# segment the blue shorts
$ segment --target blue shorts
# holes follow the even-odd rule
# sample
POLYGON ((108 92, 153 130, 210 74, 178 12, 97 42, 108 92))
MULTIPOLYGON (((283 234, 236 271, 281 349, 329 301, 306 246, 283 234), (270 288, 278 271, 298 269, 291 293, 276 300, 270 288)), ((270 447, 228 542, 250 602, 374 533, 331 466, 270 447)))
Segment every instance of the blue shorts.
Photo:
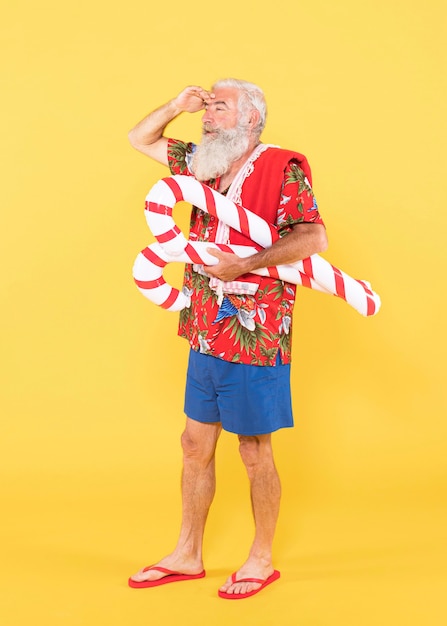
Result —
POLYGON ((215 357, 190 350, 186 384, 184 411, 187 416, 196 421, 207 423, 221 422, 223 430, 242 435, 258 435, 271 433, 281 428, 293 426, 290 386, 290 364, 285 365, 278 363, 274 366, 259 366, 228 362, 215 357))

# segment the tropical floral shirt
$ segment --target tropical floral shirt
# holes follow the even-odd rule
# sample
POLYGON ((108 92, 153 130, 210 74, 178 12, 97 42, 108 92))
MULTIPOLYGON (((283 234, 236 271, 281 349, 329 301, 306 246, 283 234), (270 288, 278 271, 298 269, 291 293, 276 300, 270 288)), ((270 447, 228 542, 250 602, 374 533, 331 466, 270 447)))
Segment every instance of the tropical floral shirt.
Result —
MULTIPOLYGON (((292 316, 296 286, 278 279, 248 274, 242 278, 258 283, 257 292, 253 295, 224 294, 224 298, 219 306, 217 294, 210 287, 208 277, 193 270, 193 265, 188 263, 185 267, 183 292, 190 297, 191 305, 180 312, 179 335, 187 339, 193 349, 228 361, 263 366, 274 366, 279 352, 281 363, 289 363, 291 358, 292 316)), ((296 161, 291 160, 286 167, 276 210, 276 223, 280 236, 286 236, 293 225, 303 222, 323 223, 312 190, 306 177, 296 161)), ((192 207, 190 227, 190 239, 197 241, 215 241, 218 219, 196 207, 192 207)), ((168 158, 171 174, 192 175, 188 167, 188 162, 195 148, 194 144, 172 139, 168 141, 168 158)), ((211 188, 218 189, 220 180, 206 181, 211 188)), ((256 161, 252 175, 256 176, 256 161)))

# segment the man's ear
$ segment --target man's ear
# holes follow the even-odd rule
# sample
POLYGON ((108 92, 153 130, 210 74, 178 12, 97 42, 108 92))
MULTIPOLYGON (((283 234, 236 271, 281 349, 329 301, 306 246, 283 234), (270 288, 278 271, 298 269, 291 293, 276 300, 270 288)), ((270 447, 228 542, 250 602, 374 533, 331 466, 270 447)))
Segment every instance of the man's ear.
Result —
POLYGON ((260 114, 258 110, 254 109, 250 112, 249 120, 249 124, 250 128, 252 128, 256 127, 259 122, 260 118, 260 114))

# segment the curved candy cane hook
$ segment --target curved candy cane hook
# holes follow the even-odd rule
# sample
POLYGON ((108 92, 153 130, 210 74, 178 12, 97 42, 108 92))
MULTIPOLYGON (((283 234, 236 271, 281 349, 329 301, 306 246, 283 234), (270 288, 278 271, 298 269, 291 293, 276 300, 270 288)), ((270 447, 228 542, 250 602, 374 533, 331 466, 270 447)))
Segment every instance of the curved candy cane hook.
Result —
MULTIPOLYGON (((141 293, 152 302, 168 310, 178 311, 190 305, 189 296, 167 284, 163 277, 163 269, 170 262, 196 263, 207 265, 218 264, 218 259, 207 252, 206 248, 216 248, 245 257, 256 253, 260 247, 218 244, 209 242, 194 242, 187 240, 175 223, 172 216, 173 207, 180 201, 186 201, 209 213, 250 238, 254 242, 263 248, 271 246, 279 237, 277 229, 252 212, 234 203, 219 193, 189 176, 175 175, 158 181, 147 195, 145 212, 147 223, 158 243, 151 244, 137 256, 133 269, 134 280, 141 293)), ((316 254, 293 264, 255 270, 255 274, 272 277, 334 295, 339 296, 364 316, 373 316, 379 311, 381 303, 380 298, 366 281, 356 280, 316 254)))

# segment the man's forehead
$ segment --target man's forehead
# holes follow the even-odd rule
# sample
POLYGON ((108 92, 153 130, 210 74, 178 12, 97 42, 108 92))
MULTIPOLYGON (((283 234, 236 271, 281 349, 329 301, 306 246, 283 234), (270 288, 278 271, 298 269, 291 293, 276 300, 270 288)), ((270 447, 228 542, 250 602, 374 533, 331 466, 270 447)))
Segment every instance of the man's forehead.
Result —
POLYGON ((233 107, 237 107, 239 99, 239 93, 238 89, 234 88, 226 87, 218 88, 212 91, 215 95, 215 97, 212 101, 213 104, 225 104, 231 108, 233 107))

